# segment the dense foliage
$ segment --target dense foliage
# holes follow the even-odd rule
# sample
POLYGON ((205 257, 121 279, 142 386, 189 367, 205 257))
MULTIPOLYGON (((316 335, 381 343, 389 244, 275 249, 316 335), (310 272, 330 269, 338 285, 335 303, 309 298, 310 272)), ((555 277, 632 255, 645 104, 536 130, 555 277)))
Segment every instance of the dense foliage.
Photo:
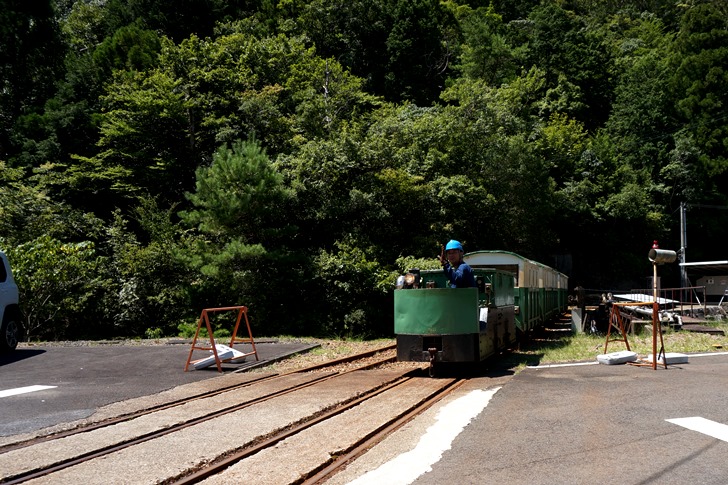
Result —
MULTIPOLYGON (((571 287, 606 288, 643 287, 652 270, 645 256, 654 238, 667 248, 680 248, 678 206, 688 204, 689 260, 724 259, 728 219, 728 123, 728 9, 724 1, 462 0, 189 0, 5 0, 0 23, 0 246, 13 262, 22 293, 24 322, 29 339, 175 335, 195 322, 201 308, 247 304, 255 334, 379 336, 391 333, 391 291, 396 274, 413 265, 428 266, 448 239, 459 238, 468 249, 506 249, 554 266, 571 276, 571 287)), ((664 268, 663 280, 677 284, 677 269, 664 268)))

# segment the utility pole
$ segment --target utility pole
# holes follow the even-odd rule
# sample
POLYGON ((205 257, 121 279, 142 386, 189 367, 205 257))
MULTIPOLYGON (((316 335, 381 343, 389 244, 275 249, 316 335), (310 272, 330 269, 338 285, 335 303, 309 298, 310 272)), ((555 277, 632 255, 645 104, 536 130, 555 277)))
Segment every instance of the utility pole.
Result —
MULTIPOLYGON (((681 245, 679 253, 680 257, 680 279, 682 288, 687 288, 688 284, 688 280, 686 270, 684 264, 686 261, 685 253, 687 244, 686 237, 686 205, 684 202, 680 202, 680 224, 681 228, 680 235, 680 245, 681 245)), ((680 300, 685 301, 687 300, 686 296, 689 296, 689 291, 687 291, 687 295, 682 295, 680 300)))

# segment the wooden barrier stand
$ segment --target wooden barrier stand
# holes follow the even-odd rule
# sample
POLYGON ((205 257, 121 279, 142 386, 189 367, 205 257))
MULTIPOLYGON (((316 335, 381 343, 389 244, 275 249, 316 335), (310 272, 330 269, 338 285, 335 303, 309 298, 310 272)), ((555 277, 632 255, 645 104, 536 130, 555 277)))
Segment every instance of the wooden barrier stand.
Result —
POLYGON ((236 360, 243 359, 249 355, 255 355, 257 361, 259 359, 252 335, 248 318, 246 306, 233 306, 229 307, 224 307, 203 309, 199 319, 197 327, 185 368, 186 373, 190 365, 205 359, 192 361, 192 355, 194 350, 205 350, 212 351, 215 363, 219 372, 222 372, 222 362, 231 362, 236 360), (228 358, 221 359, 218 352, 210 322, 209 313, 225 312, 223 311, 237 311, 237 316, 236 321, 230 341, 229 347, 232 349, 235 343, 249 343, 253 347, 251 352, 243 353, 235 351, 235 355, 228 358), (198 345, 198 337, 204 321, 209 338, 210 346, 202 346, 198 345), (237 335, 243 316, 248 334, 248 338, 238 338, 237 335))
POLYGON ((611 342, 615 342, 620 341, 624 342, 628 351, 631 350, 627 337, 627 333, 621 313, 619 308, 634 306, 644 306, 653 305, 653 302, 626 302, 624 303, 612 303, 612 307, 610 312, 609 323, 604 349, 604 354, 607 353, 608 344, 611 342), (619 338, 611 338, 611 333, 613 327, 619 334, 619 338))

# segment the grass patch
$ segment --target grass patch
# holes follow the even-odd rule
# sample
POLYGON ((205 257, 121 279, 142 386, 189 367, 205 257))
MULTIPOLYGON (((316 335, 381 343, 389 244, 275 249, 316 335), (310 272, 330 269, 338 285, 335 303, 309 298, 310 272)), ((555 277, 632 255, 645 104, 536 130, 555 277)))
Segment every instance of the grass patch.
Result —
MULTIPOLYGON (((527 342, 511 353, 503 356, 503 360, 509 365, 516 367, 531 365, 590 361, 595 361, 597 355, 604 353, 606 335, 574 334, 565 330, 545 330, 536 334, 527 342)), ((709 322, 706 326, 722 330, 724 335, 690 332, 681 330, 663 329, 664 352, 697 353, 728 351, 728 323, 709 322)), ((643 358, 653 353, 653 340, 652 333, 649 329, 635 335, 628 335, 629 348, 643 358)), ((608 344, 607 353, 627 350, 623 341, 613 341, 608 344)), ((657 342, 657 351, 661 347, 658 335, 657 342)), ((619 337, 612 334, 609 339, 619 337)))

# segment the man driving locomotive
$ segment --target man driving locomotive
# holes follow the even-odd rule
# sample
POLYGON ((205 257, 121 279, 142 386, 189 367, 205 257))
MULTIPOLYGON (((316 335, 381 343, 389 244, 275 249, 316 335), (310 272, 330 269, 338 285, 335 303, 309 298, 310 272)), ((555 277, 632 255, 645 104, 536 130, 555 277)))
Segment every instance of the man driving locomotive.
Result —
POLYGON ((440 256, 440 261, 444 271, 448 278, 452 288, 461 288, 476 287, 476 282, 472 268, 463 260, 464 251, 461 243, 456 240, 450 240, 444 248, 440 256))

